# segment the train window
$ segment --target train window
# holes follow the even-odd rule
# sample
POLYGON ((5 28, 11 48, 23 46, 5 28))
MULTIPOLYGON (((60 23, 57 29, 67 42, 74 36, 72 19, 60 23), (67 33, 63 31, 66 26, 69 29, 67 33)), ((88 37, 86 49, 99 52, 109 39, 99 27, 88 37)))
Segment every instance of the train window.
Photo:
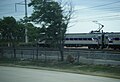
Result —
POLYGON ((82 38, 77 38, 80 40, 82 40, 82 38))
POLYGON ((78 38, 74 38, 74 40, 78 40, 78 38))
POLYGON ((69 38, 65 38, 65 40, 69 40, 69 38))
POLYGON ((109 41, 109 43, 113 43, 113 41, 109 41))
POLYGON ((92 40, 92 38, 88 38, 88 40, 92 40))
POLYGON ((87 40, 87 38, 83 38, 83 40, 87 40))
POLYGON ((119 38, 114 38, 114 40, 120 40, 119 38))
POLYGON ((70 40, 75 40, 72 38, 70 38, 70 40))

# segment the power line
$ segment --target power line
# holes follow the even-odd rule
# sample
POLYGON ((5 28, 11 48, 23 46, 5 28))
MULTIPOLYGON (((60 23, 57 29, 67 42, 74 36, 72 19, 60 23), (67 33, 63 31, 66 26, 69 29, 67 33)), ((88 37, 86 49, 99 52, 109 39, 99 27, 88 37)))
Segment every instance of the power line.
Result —
MULTIPOLYGON (((101 19, 99 18, 105 18, 103 19, 110 17, 108 18, 113 17, 120 17, 120 13, 116 12, 118 13, 115 13, 111 12, 113 13, 107 12, 95 12, 97 13, 93 12, 86 13, 88 14, 87 17, 84 13, 84 16, 82 15, 83 16, 77 15, 77 19, 79 17, 85 17, 83 18, 84 20, 93 19, 99 19, 97 18, 101 19), (90 15, 90 13, 91 13, 91 14, 90 15), (98 15, 98 13, 99 13, 99 14, 98 15), (100 14, 101 13, 103 14, 100 14)), ((82 20, 83 19, 81 19, 81 20, 82 20)))
POLYGON ((94 8, 97 8, 110 5, 118 3, 120 3, 120 1, 115 1, 117 2, 113 2, 100 5, 90 7, 86 8, 78 9, 74 11, 83 10, 94 8))
MULTIPOLYGON (((27 25, 28 19, 27 7, 28 3, 27 5, 27 0, 24 0, 24 3, 18 2, 20 3, 15 3, 15 10, 17 13, 17 5, 24 5, 25 7, 25 18, 24 16, 25 21, 25 25, 27 25)), ((28 36, 27 33, 28 35, 27 31, 28 31, 26 27, 25 30, 25 43, 28 43, 28 36)))
POLYGON ((118 17, 116 18, 120 17, 120 15, 107 15, 109 16, 104 16, 92 17, 84 19, 82 20, 93 19, 102 19, 105 18, 103 19, 108 18, 114 18, 118 17))
MULTIPOLYGON (((81 18, 74 20, 71 21, 77 22, 89 22, 95 20, 108 21, 116 20, 120 20, 120 14, 115 14, 117 15, 109 15, 103 16, 91 17, 85 18, 81 19, 83 18, 79 19, 81 18)), ((72 22, 72 23, 73 23, 74 22, 72 22)))
POLYGON ((110 2, 110 3, 102 4, 102 5, 93 6, 88 8, 76 9, 75 12, 78 11, 82 13, 83 11, 79 11, 79 10, 87 10, 87 9, 92 9, 92 11, 85 11, 84 13, 88 16, 89 15, 90 16, 90 15, 93 16, 94 13, 97 13, 95 15, 102 15, 102 14, 114 13, 114 12, 117 12, 117 13, 120 12, 120 7, 112 7, 112 8, 110 7, 108 8, 108 5, 116 4, 116 3, 120 3, 120 1, 110 2), (95 10, 95 11, 93 9, 95 9, 95 8, 103 8, 101 10, 95 10), (105 8, 105 6, 107 6, 107 8, 105 8), (103 7, 104 7, 104 8, 103 7), (85 13, 86 12, 86 13, 85 13))

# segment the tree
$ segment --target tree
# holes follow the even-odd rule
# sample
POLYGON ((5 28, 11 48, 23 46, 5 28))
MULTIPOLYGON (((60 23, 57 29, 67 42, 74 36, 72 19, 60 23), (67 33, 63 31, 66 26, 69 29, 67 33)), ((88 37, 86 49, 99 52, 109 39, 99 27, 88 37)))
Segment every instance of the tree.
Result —
POLYGON ((1 36, 1 40, 3 41, 0 41, 8 44, 8 46, 12 46, 13 47, 14 55, 15 60, 16 58, 16 48, 15 47, 17 42, 18 42, 23 39, 22 38, 23 34, 20 33, 23 33, 23 28, 25 27, 22 27, 20 23, 18 23, 14 17, 2 17, 4 18, 0 20, 0 24, 1 36))
POLYGON ((36 42, 34 41, 38 40, 38 38, 40 34, 40 28, 39 27, 35 27, 32 23, 28 23, 27 25, 28 29, 27 27, 28 31, 28 34, 29 42, 36 42))
POLYGON ((17 20, 13 17, 2 17, 4 18, 0 20, 0 25, 1 37, 1 41, 4 42, 8 43, 8 46, 13 46, 14 43, 18 42, 22 42, 23 41, 24 33, 24 25, 22 23, 15 21, 17 20))
POLYGON ((1 28, 2 32, 1 30, 2 39, 7 42, 8 42, 8 46, 10 42, 11 43, 14 37, 14 32, 16 31, 15 27, 16 29, 16 20, 12 17, 4 17, 2 21, 1 19, 1 28))
POLYGON ((25 40, 24 36, 25 38, 25 26, 21 21, 17 21, 16 30, 16 38, 17 36, 16 41, 19 42, 24 42, 25 40))
POLYGON ((31 4, 30 2, 29 6, 33 6, 34 10, 31 16, 30 17, 31 21, 36 22, 34 23, 39 23, 44 30, 45 36, 46 43, 47 42, 49 42, 49 44, 56 45, 56 47, 58 47, 60 51, 61 55, 61 61, 65 60, 64 59, 63 53, 64 41, 65 33, 67 29, 69 21, 71 17, 72 11, 72 7, 68 7, 68 6, 66 7, 70 9, 66 12, 64 7, 66 6, 62 6, 61 3, 57 2, 53 0, 31 0, 31 4))

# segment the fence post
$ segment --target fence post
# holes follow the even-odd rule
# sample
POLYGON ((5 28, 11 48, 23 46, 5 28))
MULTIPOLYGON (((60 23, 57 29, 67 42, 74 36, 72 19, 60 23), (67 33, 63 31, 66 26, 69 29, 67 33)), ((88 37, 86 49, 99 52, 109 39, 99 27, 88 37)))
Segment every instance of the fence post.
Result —
POLYGON ((16 59, 16 49, 15 45, 13 45, 13 49, 14 59, 16 59))
POLYGON ((59 52, 57 50, 58 54, 58 62, 59 60, 59 52))
POLYGON ((45 56, 45 62, 47 62, 47 60, 46 49, 44 54, 45 56))
POLYGON ((77 55, 78 55, 77 59, 77 63, 79 63, 79 59, 80 55, 78 54, 80 54, 78 50, 77 55))
POLYGON ((0 58, 3 58, 4 56, 4 52, 2 48, 0 48, 0 58))
POLYGON ((32 58, 34 61, 34 48, 33 51, 33 58, 32 58))
POLYGON ((21 58, 23 58, 23 51, 21 51, 21 58))
POLYGON ((38 60, 38 42, 37 44, 36 55, 36 60, 38 60))

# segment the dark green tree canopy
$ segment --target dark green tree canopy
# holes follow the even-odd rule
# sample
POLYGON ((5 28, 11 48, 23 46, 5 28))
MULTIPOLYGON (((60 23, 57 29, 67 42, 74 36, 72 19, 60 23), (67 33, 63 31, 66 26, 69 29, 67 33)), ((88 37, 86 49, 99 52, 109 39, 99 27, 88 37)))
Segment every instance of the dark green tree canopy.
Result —
POLYGON ((11 40, 13 38, 14 34, 14 33, 16 30, 15 31, 16 25, 16 20, 12 17, 4 17, 2 21, 1 19, 1 26, 0 26, 2 30, 2 32, 1 32, 4 39, 7 38, 9 40, 11 40))
POLYGON ((60 49, 61 57, 62 59, 60 60, 63 60, 63 50, 62 50, 64 42, 64 38, 67 27, 72 13, 71 12, 73 11, 69 10, 68 9, 68 13, 64 12, 64 10, 62 9, 64 9, 61 5, 61 4, 54 0, 31 0, 31 3, 28 5, 33 7, 33 12, 31 16, 29 17, 31 21, 35 22, 36 23, 40 24, 41 27, 44 34, 45 40, 45 42, 49 42, 50 45, 54 45, 60 49))
POLYGON ((20 23, 18 23, 14 17, 2 17, 4 18, 0 20, 0 25, 1 39, 3 41, 9 42, 18 41, 22 41, 24 36, 24 26, 20 23))
POLYGON ((44 30, 45 35, 46 33, 46 38, 52 38, 53 41, 54 39, 57 43, 57 40, 59 40, 61 36, 61 34, 64 38, 64 35, 66 31, 68 23, 69 22, 68 15, 64 15, 63 13, 63 9, 59 3, 53 0, 31 0, 31 4, 30 2, 29 6, 33 6, 34 10, 31 16, 30 17, 31 20, 36 23, 40 24, 40 25, 44 30), (62 30, 62 34, 61 33, 62 30))
POLYGON ((29 23, 25 24, 23 20, 17 21, 16 20, 14 17, 2 17, 4 18, 0 19, 0 45, 4 45, 8 46, 6 45, 13 46, 13 42, 14 44, 16 43, 18 44, 19 43, 21 44, 19 45, 24 44, 25 40, 25 28, 29 29, 28 30, 28 34, 27 32, 29 41, 28 45, 29 43, 31 44, 35 42, 40 38, 38 37, 44 37, 39 34, 45 31, 44 30, 43 28, 36 27, 31 23, 29 23))
POLYGON ((31 4, 30 2, 29 6, 33 6, 34 10, 31 17, 29 18, 31 18, 33 22, 40 23, 42 25, 46 26, 47 27, 52 24, 56 22, 57 23, 61 21, 63 17, 61 7, 58 3, 59 2, 56 2, 52 0, 31 0, 31 4))

